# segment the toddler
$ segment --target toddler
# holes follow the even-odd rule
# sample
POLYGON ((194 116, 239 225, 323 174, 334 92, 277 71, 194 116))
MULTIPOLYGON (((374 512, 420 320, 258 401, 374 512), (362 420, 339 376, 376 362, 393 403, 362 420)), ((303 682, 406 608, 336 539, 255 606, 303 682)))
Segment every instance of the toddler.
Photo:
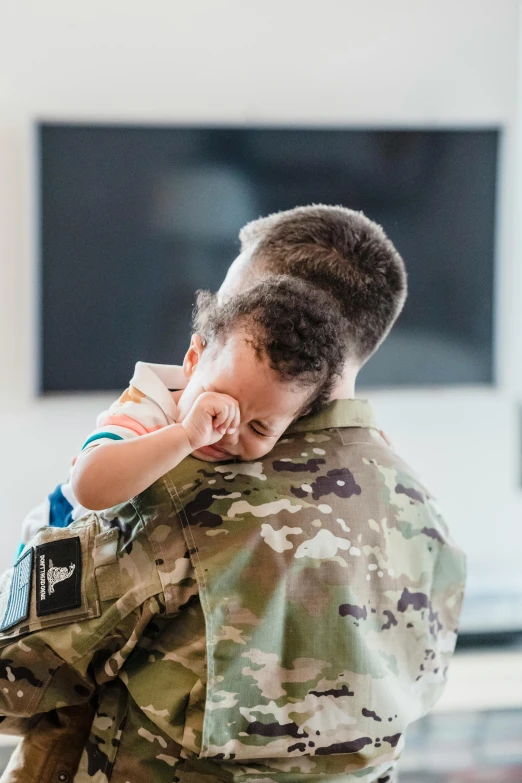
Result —
POLYGON ((328 401, 334 381, 341 375, 344 360, 341 313, 326 294, 292 277, 272 277, 220 304, 215 295, 200 291, 194 317, 194 333, 182 367, 138 363, 129 387, 111 407, 98 418, 96 431, 87 438, 80 454, 75 461, 68 482, 57 487, 45 503, 27 517, 23 526, 23 543, 27 542, 37 529, 45 525, 66 526, 89 509, 99 510, 109 508, 136 496, 189 455, 210 462, 233 460, 256 460, 266 455, 291 423, 300 416, 317 411, 328 401))

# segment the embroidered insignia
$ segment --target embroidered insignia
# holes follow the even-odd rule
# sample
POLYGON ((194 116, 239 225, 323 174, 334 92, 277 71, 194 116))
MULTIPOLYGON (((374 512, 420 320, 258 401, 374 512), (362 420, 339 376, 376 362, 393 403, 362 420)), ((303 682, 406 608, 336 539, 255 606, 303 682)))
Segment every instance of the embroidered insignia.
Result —
POLYGON ((52 560, 48 560, 50 566, 47 572, 48 590, 49 594, 54 593, 54 586, 55 584, 71 577, 75 568, 75 564, 71 563, 70 568, 64 567, 58 568, 53 566, 52 560))
POLYGON ((64 538, 49 542, 36 547, 35 553, 36 565, 36 600, 37 616, 41 616, 80 607, 82 603, 81 590, 81 539, 77 536, 72 538, 64 538))

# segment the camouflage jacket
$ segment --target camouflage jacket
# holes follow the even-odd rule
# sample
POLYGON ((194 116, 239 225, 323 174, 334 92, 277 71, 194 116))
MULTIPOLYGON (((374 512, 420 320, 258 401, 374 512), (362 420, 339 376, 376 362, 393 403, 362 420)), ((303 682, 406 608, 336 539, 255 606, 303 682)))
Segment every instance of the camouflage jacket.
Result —
MULTIPOLYGON (((454 646, 463 591, 464 557, 452 541, 431 497, 376 430, 369 404, 342 399, 322 413, 295 423, 266 458, 256 463, 205 463, 189 458, 140 496, 104 515, 90 514, 66 529, 46 528, 37 534, 16 567, 3 576, 0 643, 0 710, 4 734, 22 729, 28 733, 3 780, 46 783, 54 780, 88 783, 246 782, 269 783, 391 781, 408 725, 427 712, 441 695, 454 646), (45 737, 51 718, 84 703, 86 714, 93 694, 99 703, 87 740, 79 731, 81 760, 69 768, 57 742, 52 766, 44 754, 31 754, 31 736, 45 737)), ((70 750, 71 732, 64 732, 70 750)))

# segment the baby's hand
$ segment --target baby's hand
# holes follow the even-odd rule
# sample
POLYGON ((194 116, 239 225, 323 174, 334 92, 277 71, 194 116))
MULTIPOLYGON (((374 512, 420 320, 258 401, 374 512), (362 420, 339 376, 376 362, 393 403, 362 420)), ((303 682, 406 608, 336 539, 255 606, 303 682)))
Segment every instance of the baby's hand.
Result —
POLYGON ((212 392, 204 392, 197 398, 189 412, 181 423, 184 428, 193 451, 203 447, 217 442, 227 433, 232 434, 239 425, 240 421, 240 413, 238 401, 228 395, 212 392))

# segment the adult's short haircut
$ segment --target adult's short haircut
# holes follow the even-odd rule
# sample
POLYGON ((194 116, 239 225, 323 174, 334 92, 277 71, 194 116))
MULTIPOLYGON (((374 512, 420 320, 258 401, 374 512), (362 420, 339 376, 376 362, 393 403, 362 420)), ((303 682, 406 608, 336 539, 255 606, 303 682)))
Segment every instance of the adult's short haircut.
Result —
POLYGON ((252 271, 262 274, 282 274, 300 278, 321 289, 339 303, 344 319, 344 335, 347 357, 363 362, 372 355, 386 337, 401 311, 407 295, 407 277, 404 261, 381 227, 361 213, 339 206, 312 205, 281 212, 250 222, 240 231, 241 251, 251 252, 252 271))

